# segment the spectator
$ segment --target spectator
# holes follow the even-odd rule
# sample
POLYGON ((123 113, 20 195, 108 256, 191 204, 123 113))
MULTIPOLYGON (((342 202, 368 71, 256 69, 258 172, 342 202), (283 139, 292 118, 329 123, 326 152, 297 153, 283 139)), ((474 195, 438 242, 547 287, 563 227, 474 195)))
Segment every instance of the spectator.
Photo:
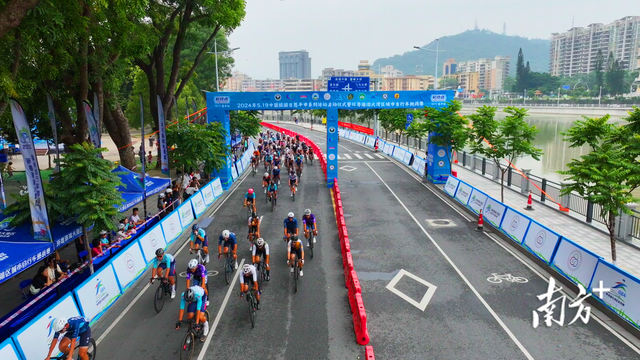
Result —
POLYGON ((118 231, 116 234, 115 239, 116 237, 116 242, 120 242, 120 241, 124 240, 130 236, 127 232, 126 230, 126 226, 124 223, 120 223, 118 227, 118 231))
POLYGON ((8 177, 11 178, 13 175, 14 169, 12 165, 14 164, 11 162, 9 162, 7 168, 8 177))
POLYGON ((166 212, 164 211, 166 207, 165 193, 161 193, 158 195, 157 202, 157 207, 160 219, 162 219, 165 215, 166 212))
POLYGON ((152 134, 148 139, 149 141, 149 146, 152 147, 153 147, 154 142, 155 138, 152 134))
POLYGON ((83 234, 74 240, 78 258, 79 262, 84 262, 84 259, 81 258, 79 254, 83 251, 85 251, 85 242, 86 240, 83 234))
POLYGON ((55 259, 57 263, 60 267, 63 272, 67 272, 68 271, 70 266, 70 262, 67 260, 63 260, 61 259, 59 254, 58 251, 56 251, 49 257, 55 258, 55 259))
POLYGON ((54 283, 48 276, 48 271, 46 266, 41 266, 38 270, 38 272, 34 278, 33 277, 32 283, 29 289, 30 295, 36 295, 44 288, 54 283))
POLYGON ((108 235, 108 232, 105 230, 101 230, 100 233, 99 237, 100 245, 102 248, 106 248, 109 246, 110 242, 108 235))
POLYGON ((167 213, 168 213, 174 210, 180 203, 176 201, 179 199, 174 198, 173 195, 174 194, 176 190, 175 186, 174 189, 168 187, 165 191, 165 200, 167 203, 167 213))
POLYGON ((148 161, 149 166, 151 166, 153 158, 152 151, 149 151, 148 154, 147 159, 147 163, 148 161))
POLYGON ((54 282, 65 277, 66 277, 66 273, 62 272, 62 271, 56 260, 55 256, 50 256, 47 261, 47 274, 49 279, 53 282, 54 282))
POLYGON ((130 223, 128 218, 125 218, 121 220, 121 224, 124 225, 124 230, 127 235, 136 233, 135 227, 130 223))
POLYGON ((133 208, 132 215, 128 218, 129 222, 131 225, 136 227, 144 223, 144 221, 140 219, 139 214, 138 216, 139 210, 139 208, 135 207, 137 208, 133 208))
POLYGON ((91 250, 91 254, 94 259, 104 255, 104 253, 102 249, 102 245, 100 239, 94 239, 93 242, 93 247, 91 250))

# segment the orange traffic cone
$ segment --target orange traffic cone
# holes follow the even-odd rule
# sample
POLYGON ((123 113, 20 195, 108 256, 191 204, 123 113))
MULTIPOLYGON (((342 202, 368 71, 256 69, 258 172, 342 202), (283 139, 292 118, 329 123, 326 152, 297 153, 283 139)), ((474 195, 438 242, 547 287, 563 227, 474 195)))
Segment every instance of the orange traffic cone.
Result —
POLYGON ((483 219, 482 210, 480 210, 477 227, 474 231, 483 232, 483 219))
POLYGON ((532 191, 530 190, 527 203, 527 207, 524 209, 527 210, 531 211, 535 210, 532 206, 532 191))

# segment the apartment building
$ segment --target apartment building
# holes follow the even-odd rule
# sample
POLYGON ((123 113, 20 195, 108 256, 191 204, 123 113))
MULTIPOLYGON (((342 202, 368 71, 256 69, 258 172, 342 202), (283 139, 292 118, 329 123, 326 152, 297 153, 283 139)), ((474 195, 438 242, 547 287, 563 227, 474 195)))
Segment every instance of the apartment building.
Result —
POLYGON ((393 65, 388 65, 380 68, 380 73, 385 77, 396 78, 400 78, 404 76, 403 72, 399 69, 395 69, 393 65))
POLYGON ((330 77, 343 77, 356 76, 355 71, 351 70, 338 69, 330 68, 326 68, 322 70, 322 77, 321 75, 322 83, 322 89, 327 89, 328 87, 328 81, 330 77))
POLYGON ((311 79, 311 59, 308 52, 305 50, 300 51, 279 52, 280 79, 287 79, 291 78, 300 79, 311 79))
POLYGON ((377 74, 373 69, 372 71, 371 66, 367 60, 361 60, 358 65, 358 69, 355 73, 355 76, 364 76, 370 78, 370 91, 379 91, 383 90, 383 82, 384 74, 377 74))
POLYGON ((319 79, 284 79, 284 91, 320 91, 322 87, 323 80, 319 79))
POLYGON ((444 76, 456 74, 458 65, 455 59, 449 59, 443 63, 443 68, 442 73, 444 76))
POLYGON ((456 73, 477 73, 478 82, 478 86, 480 89, 493 90, 503 90, 504 82, 509 75, 510 67, 510 57, 506 56, 497 56, 493 59, 483 58, 476 60, 472 60, 460 62, 457 64, 456 73))
POLYGON ((458 86, 464 90, 463 93, 477 93, 480 91, 479 82, 479 74, 476 72, 466 72, 462 73, 458 73, 457 76, 458 82, 458 86))
POLYGON ((608 24, 595 23, 589 25, 585 28, 575 27, 563 33, 553 33, 551 37, 549 68, 552 76, 569 76, 587 73, 594 71, 598 51, 602 51, 606 59, 611 51, 615 58, 621 61, 624 69, 629 70, 635 70, 639 66, 637 59, 640 54, 640 16, 628 16, 608 24))
POLYGON ((387 77, 383 78, 383 90, 388 91, 399 91, 422 90, 428 90, 430 87, 433 88, 435 81, 435 77, 430 75, 420 76, 416 76, 410 75, 403 77, 387 77))

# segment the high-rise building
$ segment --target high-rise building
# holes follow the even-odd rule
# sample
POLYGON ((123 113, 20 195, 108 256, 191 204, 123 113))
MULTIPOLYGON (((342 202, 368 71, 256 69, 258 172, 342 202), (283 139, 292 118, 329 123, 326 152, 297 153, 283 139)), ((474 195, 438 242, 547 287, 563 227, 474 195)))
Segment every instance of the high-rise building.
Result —
POLYGON ((479 84, 479 74, 476 72, 464 72, 457 75, 459 87, 465 91, 462 93, 476 93, 480 91, 479 84))
POLYGON ((458 65, 455 60, 456 59, 448 59, 447 61, 443 63, 443 75, 452 75, 456 73, 458 65))
POLYGON ((370 91, 378 91, 382 90, 383 86, 383 82, 382 80, 384 76, 383 74, 378 74, 373 70, 371 70, 371 66, 367 60, 361 60, 358 65, 358 69, 355 73, 356 76, 362 76, 370 78, 370 91))
POLYGON ((627 70, 634 70, 638 68, 637 57, 640 53, 640 16, 628 16, 608 24, 595 23, 589 25, 585 28, 575 27, 563 33, 553 33, 551 37, 550 56, 550 72, 552 76, 568 76, 587 73, 594 71, 598 51, 602 51, 605 59, 613 52, 614 57, 621 61, 623 68, 627 70))
POLYGON ((300 51, 284 52, 279 52, 280 75, 280 79, 311 79, 311 59, 308 52, 305 49, 300 51))
POLYGON ((433 88, 435 81, 435 77, 431 75, 417 76, 409 75, 404 77, 387 77, 383 78, 383 90, 394 91, 426 90, 433 88))
POLYGON ((393 65, 386 65, 386 66, 379 68, 381 73, 384 77, 399 78, 403 77, 403 73, 401 70, 395 69, 393 65))
POLYGON ((505 79, 509 76, 510 66, 510 57, 506 56, 497 56, 493 59, 489 59, 485 58, 460 62, 457 65, 456 73, 477 73, 478 85, 479 89, 494 90, 502 90, 505 79))
POLYGON ((355 76, 355 72, 352 70, 347 70, 330 68, 326 68, 322 70, 322 77, 321 75, 322 83, 322 89, 327 89, 328 85, 328 81, 330 77, 342 77, 355 76))

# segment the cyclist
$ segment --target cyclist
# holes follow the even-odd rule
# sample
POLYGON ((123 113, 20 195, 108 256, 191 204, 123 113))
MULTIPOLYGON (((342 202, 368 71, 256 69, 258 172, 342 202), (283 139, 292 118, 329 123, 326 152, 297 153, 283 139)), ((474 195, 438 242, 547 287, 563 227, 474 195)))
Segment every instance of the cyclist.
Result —
POLYGON ((273 160, 273 157, 271 151, 270 151, 266 153, 265 158, 265 170, 267 170, 267 168, 271 169, 272 164, 273 160))
POLYGON ((260 261, 260 257, 263 256, 265 260, 266 268, 266 281, 270 281, 270 269, 269 258, 270 256, 268 243, 262 238, 258 238, 256 242, 253 246, 252 253, 252 260, 255 267, 260 261))
POLYGON ((254 152, 254 155, 251 156, 251 162, 252 170, 256 170, 257 169, 258 161, 256 156, 254 152))
POLYGON ((262 145, 259 145, 257 149, 254 150, 253 155, 256 159, 258 162, 260 159, 260 154, 262 149, 262 145))
POLYGON ((291 192, 291 196, 296 193, 298 182, 298 178, 296 174, 293 169, 294 168, 291 168, 289 174, 289 184, 291 192))
POLYGON ((299 261, 298 265, 300 269, 300 276, 303 276, 303 270, 302 270, 304 263, 304 251, 303 247, 302 242, 296 235, 290 237, 288 244, 287 251, 287 258, 289 259, 288 263, 291 267, 290 272, 294 272, 294 254, 296 255, 299 261))
POLYGON ((209 331, 209 325, 205 315, 207 299, 204 289, 198 286, 192 286, 182 293, 179 313, 179 319, 176 325, 176 330, 180 329, 184 313, 185 307, 188 302, 187 311, 187 319, 191 319, 195 317, 196 325, 203 323, 203 336, 207 336, 209 331))
POLYGON ((264 192, 266 193, 266 188, 268 185, 271 179, 271 177, 269 173, 267 172, 265 172, 263 176, 263 184, 262 186, 265 190, 264 192))
POLYGON ((298 222, 296 218, 295 219, 294 214, 293 212, 289 212, 287 216, 288 216, 284 221, 284 241, 287 241, 289 237, 293 235, 297 236, 299 235, 298 222))
POLYGON ((308 153, 308 157, 310 161, 313 161, 314 157, 314 155, 313 148, 309 148, 308 153))
POLYGON ((250 244, 250 252, 252 249, 253 245, 253 241, 255 240, 260 237, 260 221, 257 214, 256 213, 252 213, 251 217, 249 217, 248 222, 248 234, 247 239, 249 240, 250 244), (253 237, 254 232, 256 235, 255 239, 253 237))
POLYGON ((296 169, 300 171, 300 176, 302 175, 303 161, 304 159, 302 154, 300 153, 297 154, 295 162, 296 162, 296 169))
POLYGON ((236 269, 238 268, 237 257, 237 243, 235 234, 230 232, 229 230, 224 230, 219 238, 219 242, 218 251, 219 253, 218 258, 220 258, 223 252, 223 248, 226 255, 230 250, 233 255, 234 260, 236 260, 234 268, 236 269))
POLYGON ((273 166, 274 168, 280 166, 281 160, 280 155, 281 157, 281 153, 280 150, 275 150, 275 152, 273 160, 273 166))
POLYGON ((255 198, 256 196, 253 189, 251 188, 250 188, 245 195, 244 206, 245 207, 249 206, 250 204, 252 208, 252 212, 256 213, 257 212, 256 207, 256 203, 255 198))
POLYGON ((175 268, 176 262, 174 256, 169 254, 165 254, 164 250, 160 248, 155 251, 156 256, 154 259, 152 269, 152 276, 150 280, 150 284, 154 279, 156 277, 162 277, 162 271, 165 270, 164 277, 168 278, 170 284, 172 287, 171 299, 175 298, 176 293, 175 286, 175 268))
POLYGON ((89 360, 89 357, 87 353, 91 335, 91 330, 88 319, 79 316, 67 319, 65 318, 58 318, 53 320, 52 327, 55 333, 54 334, 46 360, 49 360, 61 334, 64 333, 64 338, 60 341, 59 350, 66 356, 67 360, 72 360, 73 354, 73 349, 78 345, 79 353, 78 351, 79 359, 85 360, 89 360), (78 337, 80 338, 78 344, 77 341, 78 337))
POLYGON ((280 182, 280 170, 279 166, 276 165, 273 170, 272 173, 272 178, 273 182, 277 182, 278 185, 280 182))
POLYGON ((190 245, 190 253, 197 251, 201 245, 205 255, 204 263, 209 263, 208 237, 204 229, 200 228, 198 224, 194 224, 192 227, 192 231, 190 245))
POLYGON ((257 276, 257 272, 255 266, 248 264, 244 264, 242 271, 242 276, 240 276, 240 283, 241 291, 240 298, 242 298, 245 292, 249 291, 249 285, 251 284, 253 289, 256 291, 257 309, 260 310, 260 294, 258 286, 257 276))
POLYGON ((277 198, 277 184, 272 180, 267 188, 267 191, 269 199, 275 197, 276 200, 277 198))
POLYGON ((303 154, 306 156, 308 152, 308 148, 309 149, 306 143, 304 141, 300 143, 302 144, 301 145, 303 152, 303 154))
POLYGON ((186 288, 188 289, 190 286, 190 281, 193 276, 194 282, 194 286, 199 286, 204 289, 207 296, 206 305, 209 305, 208 297, 209 297, 207 286, 208 278, 207 271, 204 265, 198 263, 197 259, 191 259, 188 264, 188 268, 186 274, 186 288))
MULTIPOLYGON (((317 232, 316 218, 314 214, 312 214, 310 209, 305 209, 302 219, 305 237, 308 238, 311 232, 314 236, 312 240, 315 245, 317 232)), ((309 246, 309 243, 306 244, 309 246)))

